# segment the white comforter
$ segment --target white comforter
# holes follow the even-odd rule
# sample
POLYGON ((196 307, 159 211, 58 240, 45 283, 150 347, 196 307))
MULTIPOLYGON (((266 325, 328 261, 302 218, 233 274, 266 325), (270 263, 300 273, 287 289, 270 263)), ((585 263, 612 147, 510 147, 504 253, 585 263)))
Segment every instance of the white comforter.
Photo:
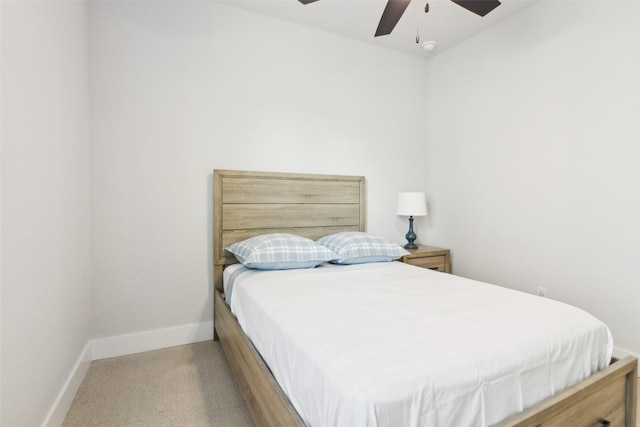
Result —
POLYGON ((491 425, 585 378, 608 365, 612 349, 611 334, 603 323, 580 309, 549 299, 396 262, 347 266, 322 266, 315 269, 253 272, 239 275, 234 285, 230 308, 305 422, 312 427, 406 426, 455 427, 491 425))

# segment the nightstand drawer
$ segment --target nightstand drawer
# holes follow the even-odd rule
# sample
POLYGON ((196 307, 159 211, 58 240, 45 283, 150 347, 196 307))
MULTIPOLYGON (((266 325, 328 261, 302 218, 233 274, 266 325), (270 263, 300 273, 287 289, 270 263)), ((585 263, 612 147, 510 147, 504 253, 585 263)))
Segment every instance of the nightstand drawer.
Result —
POLYGON ((432 257, 416 257, 412 258, 408 257, 405 257, 404 262, 413 265, 421 267, 439 271, 444 272, 446 271, 446 256, 434 256, 432 257))
POLYGON ((408 249, 410 254, 402 257, 401 261, 412 265, 447 273, 451 273, 450 251, 447 249, 423 245, 419 245, 416 249, 408 249))

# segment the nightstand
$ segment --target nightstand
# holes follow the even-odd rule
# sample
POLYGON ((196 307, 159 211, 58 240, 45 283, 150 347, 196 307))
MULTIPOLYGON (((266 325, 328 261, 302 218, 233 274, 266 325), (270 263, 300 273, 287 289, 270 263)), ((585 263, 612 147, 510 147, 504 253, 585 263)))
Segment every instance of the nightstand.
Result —
POLYGON ((429 246, 419 245, 417 249, 407 249, 411 254, 401 258, 402 262, 421 267, 442 272, 451 273, 450 250, 429 246))

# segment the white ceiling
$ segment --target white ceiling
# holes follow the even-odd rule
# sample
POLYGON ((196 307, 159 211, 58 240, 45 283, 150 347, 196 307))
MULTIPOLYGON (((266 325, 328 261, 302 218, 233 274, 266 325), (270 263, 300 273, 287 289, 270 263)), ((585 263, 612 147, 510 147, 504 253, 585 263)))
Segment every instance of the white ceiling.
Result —
POLYGON ((384 47, 427 58, 434 56, 439 52, 532 5, 541 0, 501 0, 502 4, 484 17, 477 16, 449 0, 429 0, 429 13, 423 13, 427 0, 412 0, 392 33, 386 36, 374 37, 375 31, 386 4, 386 0, 321 0, 305 5, 296 0, 219 0, 220 2, 249 11, 352 38, 384 47), (437 41, 437 49, 429 54, 421 47, 421 43, 430 40, 437 41), (416 32, 420 34, 420 44, 416 43, 416 32))

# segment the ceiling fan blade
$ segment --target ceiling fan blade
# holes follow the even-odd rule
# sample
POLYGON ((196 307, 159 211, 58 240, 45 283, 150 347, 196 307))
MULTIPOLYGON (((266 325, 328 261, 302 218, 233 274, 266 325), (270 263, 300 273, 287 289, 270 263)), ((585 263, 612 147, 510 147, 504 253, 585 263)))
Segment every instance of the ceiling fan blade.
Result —
POLYGON ((300 0, 298 1, 304 5, 315 2, 315 1, 319 1, 317 0, 300 0))
POLYGON ((499 0, 452 0, 453 2, 470 11, 478 15, 483 17, 501 4, 499 0))
POLYGON ((375 36, 376 37, 383 35, 387 35, 391 33, 399 20, 410 3, 410 0, 388 0, 376 31, 375 36))

